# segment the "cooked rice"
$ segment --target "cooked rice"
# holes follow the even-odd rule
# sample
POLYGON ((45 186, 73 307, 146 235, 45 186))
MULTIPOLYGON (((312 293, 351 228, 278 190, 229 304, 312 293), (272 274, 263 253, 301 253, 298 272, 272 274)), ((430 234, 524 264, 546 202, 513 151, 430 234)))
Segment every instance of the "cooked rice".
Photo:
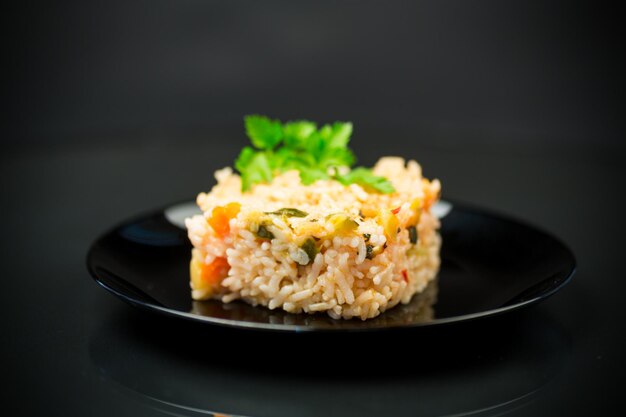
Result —
POLYGON ((399 303, 407 304, 413 295, 422 291, 436 275, 439 267, 440 238, 437 232, 439 221, 429 210, 440 194, 440 182, 423 179, 420 166, 414 161, 405 162, 402 158, 388 157, 380 160, 373 169, 374 173, 390 180, 397 191, 391 194, 370 193, 356 183, 346 186, 332 180, 322 180, 310 185, 302 185, 297 171, 290 171, 278 176, 269 184, 257 184, 249 191, 242 194, 240 177, 227 168, 216 172, 217 185, 208 193, 200 193, 196 201, 204 213, 187 219, 186 224, 192 245, 192 298, 196 300, 219 299, 225 303, 240 299, 253 305, 262 305, 272 309, 279 308, 291 313, 307 313, 324 312, 334 318, 372 318, 399 303), (223 206, 236 201, 241 207, 237 215, 229 221, 230 230, 226 236, 221 236, 208 224, 214 208, 223 206), (210 265, 219 258, 226 258, 229 270, 221 282, 208 284, 193 274, 194 268, 210 265), (312 260, 302 245, 308 238, 314 238, 319 251, 312 260), (267 214, 285 208, 295 208, 307 214, 303 217, 267 214), (415 221, 418 239, 416 244, 411 243, 408 229, 415 221), (272 235, 259 237, 260 223, 272 235), (344 221, 356 221, 354 228, 342 229, 344 221), (399 232, 388 228, 396 221, 399 232), (396 217, 389 222, 389 215, 396 217))

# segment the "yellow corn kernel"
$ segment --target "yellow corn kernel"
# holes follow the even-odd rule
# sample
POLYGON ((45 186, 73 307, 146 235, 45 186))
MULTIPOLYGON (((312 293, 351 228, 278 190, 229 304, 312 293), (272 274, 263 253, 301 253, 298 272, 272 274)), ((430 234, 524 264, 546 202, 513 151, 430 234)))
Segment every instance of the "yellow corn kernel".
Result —
POLYGON ((379 211, 377 218, 378 223, 382 225, 386 236, 389 242, 394 242, 396 239, 398 233, 399 223, 397 216, 388 209, 383 210, 379 211))
POLYGON ((361 208, 361 212, 364 217, 374 217, 378 214, 378 210, 374 207, 369 205, 365 205, 361 208))
POLYGON ((320 221, 316 222, 308 222, 302 223, 296 228, 297 236, 319 236, 323 234, 324 230, 322 225, 320 221))
POLYGON ((410 208, 411 214, 407 220, 405 225, 411 226, 419 224, 420 218, 421 218, 423 202, 421 198, 415 198, 411 203, 410 208))
POLYGON ((202 276, 203 266, 201 262, 193 256, 190 262, 190 275, 192 284, 192 288, 197 290, 206 288, 210 287, 206 282, 202 280, 202 276))

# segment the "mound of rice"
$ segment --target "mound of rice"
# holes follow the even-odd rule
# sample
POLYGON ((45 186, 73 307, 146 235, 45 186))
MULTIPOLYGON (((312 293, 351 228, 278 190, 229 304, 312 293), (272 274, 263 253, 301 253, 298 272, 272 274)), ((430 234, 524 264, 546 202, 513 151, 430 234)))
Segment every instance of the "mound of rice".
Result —
POLYGON ((405 162, 402 158, 386 157, 380 159, 373 170, 374 174, 388 178, 397 191, 389 195, 369 191, 356 184, 346 186, 333 180, 320 180, 311 185, 302 185, 297 171, 290 171, 278 176, 269 184, 258 184, 242 194, 240 177, 227 168, 216 172, 217 183, 210 192, 198 194, 197 202, 204 214, 185 219, 189 237, 194 247, 190 266, 192 298, 196 300, 217 299, 227 303, 239 299, 254 305, 262 305, 272 309, 280 308, 291 313, 309 313, 324 312, 333 318, 372 318, 400 303, 407 304, 413 295, 422 291, 436 275, 440 264, 439 253, 441 240, 437 232, 440 221, 429 211, 440 195, 440 182, 423 179, 420 166, 414 161, 405 162))

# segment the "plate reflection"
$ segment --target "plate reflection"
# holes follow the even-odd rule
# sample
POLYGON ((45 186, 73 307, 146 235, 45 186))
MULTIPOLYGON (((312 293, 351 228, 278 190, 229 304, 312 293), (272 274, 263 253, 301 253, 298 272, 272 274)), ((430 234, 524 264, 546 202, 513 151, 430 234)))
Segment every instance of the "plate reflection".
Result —
MULTIPOLYGON (((94 371, 108 388, 124 393, 127 400, 172 415, 284 416, 355 415, 472 415, 489 416, 502 415, 522 407, 539 397, 549 396, 549 390, 545 390, 570 360, 571 342, 569 333, 536 308, 525 314, 512 314, 479 321, 422 329, 416 332, 390 331, 375 333, 272 333, 207 326, 154 315, 121 306, 90 336, 89 351, 94 371)), ((432 305, 425 301, 418 313, 429 319, 433 314, 432 305)), ((281 320, 296 318, 286 314, 281 320)))

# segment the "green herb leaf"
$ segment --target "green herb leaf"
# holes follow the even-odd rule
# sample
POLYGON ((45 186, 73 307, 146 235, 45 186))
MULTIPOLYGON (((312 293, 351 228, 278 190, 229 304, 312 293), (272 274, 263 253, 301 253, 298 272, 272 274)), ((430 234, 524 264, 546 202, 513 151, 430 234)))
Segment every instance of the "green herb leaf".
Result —
POLYGON ((251 115, 244 118, 246 130, 247 134, 254 146, 260 149, 272 149, 280 142, 283 137, 283 131, 281 123, 279 121, 271 120, 265 116, 255 115, 251 115))
POLYGON ((301 180, 304 185, 309 185, 319 180, 325 180, 330 178, 328 174, 324 171, 320 169, 314 168, 304 167, 300 167, 300 176, 301 180))
POLYGON ((306 141, 304 151, 311 155, 318 162, 326 149, 326 142, 323 138, 319 133, 315 132, 315 133, 309 136, 306 141))
POLYGON ((356 183, 372 191, 384 193, 391 193, 395 191, 391 183, 383 177, 374 176, 370 169, 361 167, 340 176, 336 167, 351 167, 357 160, 348 145, 353 129, 352 123, 346 122, 336 122, 332 125, 327 124, 318 129, 315 123, 303 120, 282 124, 277 120, 272 120, 267 117, 258 115, 245 116, 246 132, 255 148, 246 146, 241 152, 235 162, 235 167, 241 174, 243 191, 249 190, 254 183, 271 182, 275 174, 291 170, 298 170, 303 184, 308 185, 320 180, 334 179, 346 185, 356 183), (335 174, 329 175, 334 170, 335 174))
POLYGON ((307 140, 316 130, 316 124, 308 121, 296 121, 283 124, 284 145, 288 147, 298 149, 304 149, 307 140))
POLYGON ((349 167, 353 165, 356 159, 352 151, 346 148, 332 148, 325 151, 320 157, 319 165, 325 168, 344 166, 349 167))
MULTIPOLYGON (((254 183, 272 182, 273 177, 268 157, 266 153, 261 152, 257 152, 249 159, 247 164, 243 170, 240 170, 242 179, 242 187, 243 191, 249 190, 254 183)), ((247 158, 246 154, 243 159, 247 158)))
POLYGON ((343 184, 348 185, 352 183, 355 183, 367 189, 374 190, 386 194, 396 191, 390 181, 383 177, 375 176, 369 168, 359 167, 351 171, 347 174, 342 176, 337 176, 337 180, 343 184))
POLYGON ((348 144, 353 128, 352 123, 346 122, 348 123, 335 122, 332 127, 330 136, 328 139, 328 143, 330 148, 346 148, 348 144))
POLYGON ((316 166, 316 159, 310 154, 303 152, 296 152, 293 150, 286 147, 282 147, 275 152, 272 162, 272 168, 282 171, 285 171, 291 169, 295 169, 299 170, 303 167, 316 166))
POLYGON ((239 155, 234 164, 235 168, 241 172, 247 169, 248 166, 255 154, 255 150, 249 146, 245 146, 242 150, 239 155))

